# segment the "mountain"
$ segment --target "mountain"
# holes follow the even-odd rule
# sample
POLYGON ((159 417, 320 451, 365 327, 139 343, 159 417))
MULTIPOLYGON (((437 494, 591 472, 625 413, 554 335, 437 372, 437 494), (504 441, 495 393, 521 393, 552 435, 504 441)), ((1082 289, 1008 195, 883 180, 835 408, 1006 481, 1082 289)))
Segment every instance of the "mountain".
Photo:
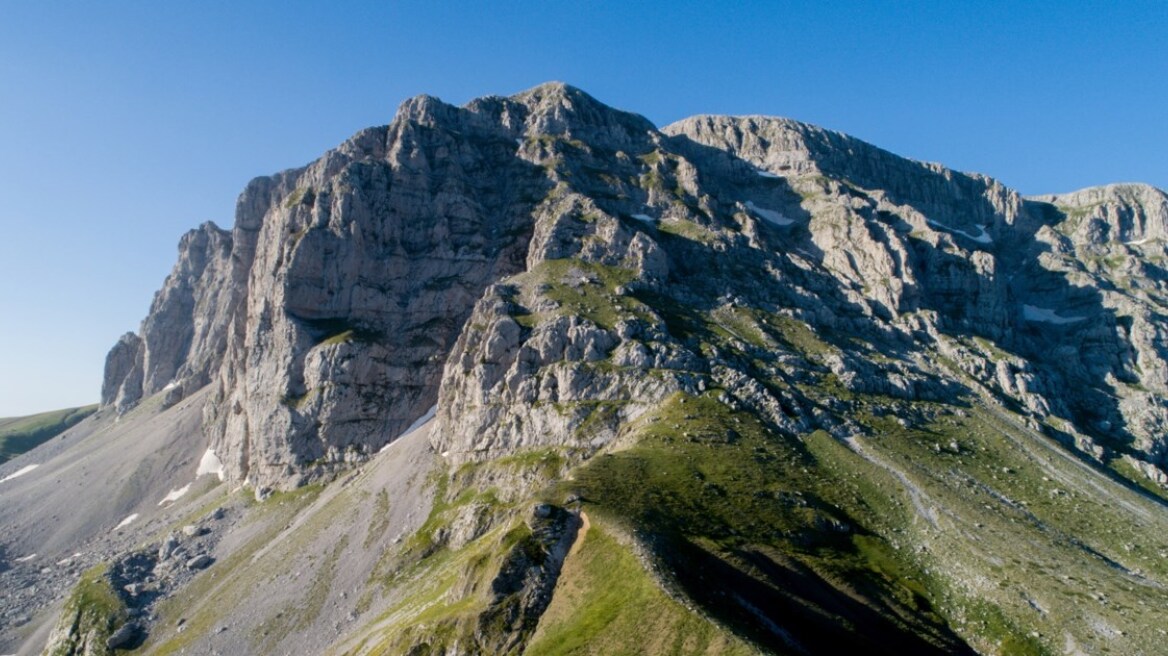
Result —
POLYGON ((231 231, 207 223, 182 239, 178 260, 138 332, 124 335, 108 356, 100 411, 52 443, 0 468, 39 466, 2 484, 0 582, 19 592, 5 600, 0 649, 105 654, 113 643, 145 653, 525 654, 614 653, 1160 653, 1168 568, 1165 309, 1168 195, 1145 185, 1116 185, 1026 199, 991 178, 909 160, 845 135, 782 118, 699 116, 662 128, 555 82, 508 98, 484 97, 457 108, 425 95, 405 102, 389 126, 366 129, 310 165, 251 181, 240 197, 231 231))

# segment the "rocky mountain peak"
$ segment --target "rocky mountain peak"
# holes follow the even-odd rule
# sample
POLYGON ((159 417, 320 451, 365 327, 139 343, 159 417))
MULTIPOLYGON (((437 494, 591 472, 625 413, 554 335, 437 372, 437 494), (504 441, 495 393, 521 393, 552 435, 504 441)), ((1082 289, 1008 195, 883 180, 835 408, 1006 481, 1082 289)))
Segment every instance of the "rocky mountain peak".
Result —
MULTIPOLYGON (((487 96, 457 107, 426 95, 407 100, 388 125, 364 130, 307 165, 253 180, 240 196, 231 232, 208 223, 181 239, 179 257, 138 333, 123 335, 108 356, 102 402, 121 413, 152 393, 157 401, 116 421, 107 407, 90 426, 110 468, 128 481, 99 488, 123 505, 84 528, 137 543, 161 532, 147 511, 187 517, 197 508, 229 505, 169 546, 216 547, 204 560, 151 556, 175 587, 209 566, 216 584, 187 587, 180 602, 149 608, 138 583, 105 577, 144 624, 147 651, 410 653, 536 653, 577 635, 604 654, 642 649, 647 632, 666 637, 646 651, 854 653, 1155 652, 1167 579, 1168 281, 1164 192, 1142 185, 1118 185, 1027 199, 990 177, 909 159, 840 133, 782 118, 698 116, 658 130, 641 116, 613 109, 569 85, 550 83, 509 97, 487 96), (323 481, 264 505, 223 493, 220 480, 257 493, 323 481), (217 479, 170 485, 196 463, 217 479), (137 460, 123 459, 124 444, 140 445, 137 460)), ((53 440, 63 459, 0 477, 45 513, 0 506, 26 526, 22 554, 89 480, 58 481, 74 463, 65 440, 53 440)), ((80 632, 70 610, 60 642, 80 632)))
MULTIPOLYGON (((103 401, 125 407, 174 383, 183 395, 211 380, 204 424, 230 478, 260 486, 292 486, 368 457, 442 398, 440 384, 454 396, 438 414, 449 430, 439 439, 443 450, 478 452, 478 446, 442 442, 458 434, 486 436, 515 428, 463 403, 493 393, 508 366, 518 381, 569 353, 631 349, 621 360, 710 372, 709 355, 671 333, 677 328, 632 314, 614 324, 571 317, 557 289, 601 285, 604 303, 637 292, 676 304, 720 307, 729 298, 786 311, 818 332, 848 331, 918 348, 950 348, 944 334, 972 334, 1034 359, 1055 342, 1067 350, 1080 337, 1064 328, 1072 320, 1098 337, 1089 350, 1002 374, 1000 389, 1034 412, 1084 418, 1083 434, 1132 445, 1154 463, 1162 450, 1154 433, 1168 418, 1168 410, 1131 415, 1136 401, 1099 403, 1106 380, 1132 381, 1156 391, 1168 383, 1154 320, 1118 297, 1091 298, 1047 252, 1086 259, 1063 243, 1091 213, 1133 242, 1164 233, 1164 194, 1151 188, 1120 186, 1028 200, 988 177, 906 159, 844 134, 782 118, 697 116, 658 130, 642 116, 613 109, 568 84, 549 83, 509 97, 487 96, 457 107, 427 95, 406 100, 389 126, 365 129, 309 165, 252 181, 241 195, 232 233, 208 225, 184 239, 180 260, 144 322, 139 345, 123 339, 112 354, 103 401), (1125 325, 1108 303, 1131 315, 1139 354, 1108 335, 1125 325), (744 266, 776 284, 739 289, 744 266), (534 338, 546 340, 523 365, 509 360, 534 338), (467 358, 500 363, 487 369, 442 367, 467 358), (561 316, 557 322, 529 326, 527 316, 561 316), (1085 396, 1052 394, 1071 381, 1085 396), (479 337, 465 332, 469 324, 487 331, 479 337)), ((526 402, 581 400, 600 392, 577 383, 513 391, 526 402)), ((778 426, 808 426, 798 408, 801 401, 762 401, 778 426)), ((857 385, 877 385, 878 371, 855 372, 856 358, 843 358, 837 374, 857 385)), ((545 439, 527 434, 481 441, 489 452, 545 439)), ((679 376, 656 391, 688 389, 696 380, 679 376)), ((936 374, 897 372, 905 380, 936 374)))
POLYGON ((1098 245, 1110 241, 1147 243, 1151 241, 1168 239, 1168 195, 1151 185, 1126 183, 1091 187, 1070 193, 1035 196, 1031 200, 1052 204, 1068 217, 1073 226, 1069 226, 1076 241, 1098 245))
POLYGON ((527 136, 546 135, 561 136, 569 140, 577 140, 594 145, 603 145, 613 148, 625 147, 644 140, 646 133, 655 132, 656 128, 649 120, 639 115, 614 109, 598 101, 586 93, 572 86, 557 82, 542 85, 516 95, 511 98, 527 107, 530 113, 526 130, 527 136))

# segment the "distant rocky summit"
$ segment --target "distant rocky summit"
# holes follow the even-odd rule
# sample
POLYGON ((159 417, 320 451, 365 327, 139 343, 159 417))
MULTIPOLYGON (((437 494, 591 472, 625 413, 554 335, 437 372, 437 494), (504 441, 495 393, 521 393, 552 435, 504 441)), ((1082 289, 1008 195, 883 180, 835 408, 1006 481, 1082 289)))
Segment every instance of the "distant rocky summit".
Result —
POLYGON ((207 223, 182 238, 178 260, 137 333, 125 334, 108 354, 99 412, 0 472, 0 583, 21 590, 0 606, 0 651, 67 580, 79 581, 51 633, 50 653, 105 653, 128 646, 146 653, 519 654, 604 653, 1155 653, 1162 651, 1168 548, 1168 195, 1145 184, 1114 185, 1026 198, 992 178, 909 160, 840 133, 778 117, 696 116, 662 128, 553 82, 510 97, 483 97, 458 108, 426 95, 405 101, 389 125, 364 130, 308 166, 253 180, 242 192, 230 231, 207 223))

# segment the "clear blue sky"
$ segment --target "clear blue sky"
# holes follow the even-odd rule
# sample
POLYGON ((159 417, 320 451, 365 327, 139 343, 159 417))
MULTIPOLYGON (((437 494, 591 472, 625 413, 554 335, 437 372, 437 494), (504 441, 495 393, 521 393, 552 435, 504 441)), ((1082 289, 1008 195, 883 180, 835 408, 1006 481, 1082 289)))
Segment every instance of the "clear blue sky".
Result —
POLYGON ((992 175, 1024 193, 1058 192, 1114 181, 1142 181, 1168 188, 1168 2, 876 2, 374 2, 104 1, 3 0, 0 14, 0 417, 96 401, 105 353, 121 333, 136 329, 174 260, 180 234, 208 219, 230 227, 236 195, 251 177, 307 163, 362 127, 388 123, 401 100, 425 92, 458 104, 485 94, 510 94, 551 79, 569 82, 614 106, 639 112, 660 125, 697 113, 766 114, 792 117, 852 134, 900 154, 992 175))

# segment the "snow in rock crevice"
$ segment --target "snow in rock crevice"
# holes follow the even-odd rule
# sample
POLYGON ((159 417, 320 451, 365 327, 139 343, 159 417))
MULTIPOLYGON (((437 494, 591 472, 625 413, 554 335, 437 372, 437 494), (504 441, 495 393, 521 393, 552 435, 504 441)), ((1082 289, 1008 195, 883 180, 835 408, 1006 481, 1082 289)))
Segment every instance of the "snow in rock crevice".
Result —
POLYGON ((630 217, 639 221, 650 223, 655 223, 655 220, 651 216, 644 214, 637 213, 639 214, 632 214, 630 217))
POLYGON ((761 169, 756 169, 755 171, 758 176, 766 178, 776 179, 782 177, 774 173, 761 169))
POLYGON ((136 520, 139 515, 137 513, 133 513, 122 520, 113 530, 116 531, 126 527, 136 520))
POLYGON ((0 480, 0 484, 11 480, 35 470, 40 464, 32 464, 26 466, 7 476, 0 480))
POLYGON ((931 219, 926 220, 931 225, 949 232, 957 234, 982 244, 989 244, 993 243, 993 239, 987 232, 987 226, 983 224, 975 225, 979 230, 981 234, 975 235, 961 229, 955 228, 931 219))
POLYGON ((221 482, 225 477, 223 464, 219 458, 211 448, 208 448, 201 458, 196 474, 196 478, 200 477, 206 474, 216 474, 221 482))
POLYGON ((380 449, 379 453, 386 451, 391 446, 399 440, 409 435, 421 427, 435 417, 438 405, 436 404, 429 409, 429 410, 416 420, 404 431, 396 438, 380 449))
POLYGON ((189 482, 187 485, 170 491, 158 504, 160 506, 176 501, 183 496, 190 490, 191 485, 189 482))
POLYGON ((761 218, 779 226, 790 226, 796 222, 788 218, 778 211, 768 209, 757 206, 751 200, 744 203, 749 210, 761 218))
POLYGON ((1042 322, 1060 325, 1073 323, 1085 320, 1087 318, 1082 316, 1068 317, 1059 316, 1055 310, 1030 305, 1023 305, 1023 318, 1029 321, 1042 322))

